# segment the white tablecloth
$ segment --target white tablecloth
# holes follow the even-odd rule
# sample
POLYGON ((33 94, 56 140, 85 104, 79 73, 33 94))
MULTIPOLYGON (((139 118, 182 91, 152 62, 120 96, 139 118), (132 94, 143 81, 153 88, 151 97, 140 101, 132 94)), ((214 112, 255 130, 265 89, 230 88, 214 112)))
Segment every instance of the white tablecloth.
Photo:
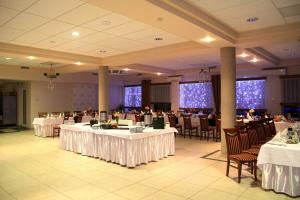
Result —
POLYGON ((157 161, 169 155, 175 155, 175 147, 174 132, 178 131, 174 128, 154 130, 152 128, 148 128, 142 133, 129 133, 129 130, 94 130, 90 127, 78 124, 74 125, 61 125, 60 142, 60 148, 93 157, 97 157, 101 159, 129 167, 133 167, 153 161, 157 161))
POLYGON ((295 125, 300 124, 300 122, 293 122, 295 123, 287 122, 273 122, 275 123, 276 131, 277 132, 281 132, 290 127, 297 126, 295 125))
MULTIPOLYGON (((299 159, 300 151, 300 143, 296 144, 286 144, 278 142, 271 141, 270 144, 264 144, 261 148, 259 152, 258 159, 258 167, 262 170, 263 174, 262 179, 262 187, 265 189, 271 189, 277 192, 285 193, 291 196, 300 196, 300 157, 299 159)), ((274 137, 280 137, 279 134, 274 137)))
POLYGON ((33 123, 35 131, 35 135, 41 137, 53 136, 53 127, 58 125, 63 124, 63 118, 34 118, 33 123))

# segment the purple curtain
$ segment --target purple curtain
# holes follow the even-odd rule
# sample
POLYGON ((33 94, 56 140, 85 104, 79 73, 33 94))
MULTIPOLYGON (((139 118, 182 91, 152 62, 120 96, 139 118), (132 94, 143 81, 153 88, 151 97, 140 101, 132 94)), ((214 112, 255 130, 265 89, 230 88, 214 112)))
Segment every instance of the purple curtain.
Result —
POLYGON ((217 114, 221 113, 220 112, 221 96, 221 82, 220 75, 212 75, 211 77, 212 87, 213 95, 216 111, 217 114))

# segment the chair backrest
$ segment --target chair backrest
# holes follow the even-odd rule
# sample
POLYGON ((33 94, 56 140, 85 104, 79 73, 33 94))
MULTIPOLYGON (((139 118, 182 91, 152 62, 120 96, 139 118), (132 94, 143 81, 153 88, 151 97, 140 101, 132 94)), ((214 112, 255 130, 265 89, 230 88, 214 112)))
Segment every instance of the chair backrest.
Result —
POLYGON ((38 112, 38 114, 39 118, 46 117, 48 113, 46 112, 38 112))
POLYGON ((176 127, 176 116, 172 114, 169 114, 168 117, 170 125, 170 127, 176 127))
POLYGON ((209 129, 209 125, 208 118, 204 118, 200 117, 200 123, 201 131, 208 131, 209 129))
POLYGON ((236 126, 243 126, 244 124, 244 123, 243 119, 239 119, 241 120, 236 120, 236 126))
POLYGON ((183 118, 184 125, 184 129, 191 129, 192 127, 191 121, 191 117, 185 116, 183 118))
POLYGON ((248 129, 248 135, 250 146, 254 145, 258 145, 259 143, 257 132, 255 127, 252 127, 248 129))
POLYGON ((141 115, 139 114, 135 114, 135 122, 141 122, 142 120, 141 119, 141 115))
POLYGON ((232 155, 241 153, 242 150, 241 145, 241 139, 239 134, 235 128, 231 128, 229 129, 223 129, 225 133, 226 143, 227 151, 227 155, 232 155))
POLYGON ((256 127, 257 137, 258 135, 258 139, 261 143, 261 141, 265 141, 266 139, 266 137, 263 124, 258 124, 256 127))
POLYGON ((272 122, 270 122, 269 126, 270 128, 271 136, 275 136, 276 134, 276 128, 273 120, 272 122))
POLYGON ((264 132, 266 137, 272 137, 270 125, 269 127, 269 124, 264 124, 263 129, 264 127, 264 132))
POLYGON ((239 132, 241 141, 241 146, 242 150, 246 150, 250 148, 250 144, 248 134, 248 132, 243 130, 244 131, 241 131, 239 132))

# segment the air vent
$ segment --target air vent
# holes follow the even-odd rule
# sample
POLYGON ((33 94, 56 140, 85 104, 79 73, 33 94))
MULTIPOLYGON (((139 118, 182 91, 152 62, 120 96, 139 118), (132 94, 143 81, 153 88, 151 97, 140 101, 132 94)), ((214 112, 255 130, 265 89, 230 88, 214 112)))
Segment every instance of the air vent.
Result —
POLYGON ((119 70, 109 70, 109 73, 112 75, 122 75, 124 72, 125 71, 119 70))
POLYGON ((287 70, 285 69, 287 68, 282 67, 280 68, 266 68, 262 69, 262 75, 266 76, 271 75, 286 75, 287 70))
POLYGON ((26 66, 22 66, 19 68, 24 69, 30 69, 30 67, 26 66))

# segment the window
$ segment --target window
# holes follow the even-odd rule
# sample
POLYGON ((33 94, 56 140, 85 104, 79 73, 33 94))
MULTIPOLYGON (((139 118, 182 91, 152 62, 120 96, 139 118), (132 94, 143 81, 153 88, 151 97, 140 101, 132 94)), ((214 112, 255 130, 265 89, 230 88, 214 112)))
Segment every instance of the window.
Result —
POLYGON ((212 92, 211 83, 186 83, 184 84, 180 84, 180 108, 211 108, 212 106, 212 92))
POLYGON ((239 109, 249 109, 253 108, 254 109, 261 109, 265 108, 265 80, 242 80, 236 82, 236 107, 239 109))
POLYGON ((129 87, 125 87, 124 98, 124 103, 125 107, 141 107, 141 86, 127 86, 129 87))

